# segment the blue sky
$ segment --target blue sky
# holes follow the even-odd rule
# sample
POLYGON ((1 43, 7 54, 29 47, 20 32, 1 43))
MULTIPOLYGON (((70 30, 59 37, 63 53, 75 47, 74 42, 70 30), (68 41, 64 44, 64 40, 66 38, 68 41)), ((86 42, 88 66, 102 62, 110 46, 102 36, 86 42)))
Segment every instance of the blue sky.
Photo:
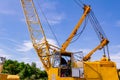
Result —
MULTIPOLYGON (((27 63, 36 62, 40 68, 41 64, 37 55, 32 46, 32 44, 30 40, 29 34, 25 20, 21 5, 20 0, 0 0, 0 48, 0 56, 3 56, 7 58, 7 59, 11 59, 21 61, 19 62, 23 61, 27 63)), ((35 2, 36 7, 43 26, 45 30, 45 34, 46 34, 49 41, 54 44, 57 45, 57 44, 51 32, 49 32, 49 29, 44 18, 43 17, 40 12, 39 5, 41 6, 44 12, 47 17, 49 22, 52 27, 57 38, 60 44, 61 45, 67 38, 74 27, 77 23, 81 16, 83 12, 83 9, 77 5, 74 1, 75 0, 50 0, 52 1, 46 0, 40 0, 36 1, 34 0, 35 2)), ((109 47, 111 59, 117 63, 117 67, 120 68, 120 36, 119 38, 120 32, 120 15, 119 17, 120 11, 120 5, 119 7, 120 1, 118 0, 92 0, 80 0, 87 4, 91 5, 92 10, 94 11, 95 15, 100 23, 110 42, 109 47)), ((85 30, 78 40, 74 43, 70 45, 67 49, 71 51, 83 51, 84 55, 94 48, 96 46, 100 43, 97 36, 89 22, 88 21, 88 25, 87 25, 85 30)), ((92 60, 99 60, 103 53, 103 52, 98 51, 92 56, 92 60)))

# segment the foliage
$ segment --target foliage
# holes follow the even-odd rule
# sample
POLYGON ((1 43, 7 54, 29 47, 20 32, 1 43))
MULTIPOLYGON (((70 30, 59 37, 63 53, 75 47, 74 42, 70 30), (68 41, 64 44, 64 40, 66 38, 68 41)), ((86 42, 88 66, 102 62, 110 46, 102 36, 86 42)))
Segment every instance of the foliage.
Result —
POLYGON ((27 64, 26 64, 23 62, 19 63, 18 61, 8 60, 6 60, 3 66, 3 70, 2 73, 12 74, 15 75, 19 75, 21 80, 47 80, 47 73, 44 71, 43 71, 36 67, 36 63, 33 62, 31 65, 27 64))

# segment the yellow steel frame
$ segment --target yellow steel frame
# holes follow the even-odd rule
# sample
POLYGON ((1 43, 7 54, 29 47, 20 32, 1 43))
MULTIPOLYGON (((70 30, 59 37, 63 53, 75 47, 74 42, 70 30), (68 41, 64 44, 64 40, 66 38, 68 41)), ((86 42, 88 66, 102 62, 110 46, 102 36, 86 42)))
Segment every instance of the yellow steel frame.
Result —
POLYGON ((43 28, 38 15, 36 9, 34 5, 33 0, 21 0, 21 2, 25 16, 28 27, 30 34, 30 35, 34 48, 36 51, 40 59, 43 64, 43 65, 46 70, 50 68, 51 66, 51 55, 50 51, 54 51, 52 50, 57 48, 57 47, 50 44, 48 44, 48 42, 46 38, 46 36, 44 32, 43 28))
POLYGON ((91 9, 90 10, 90 6, 85 5, 84 8, 84 12, 78 23, 77 23, 75 27, 71 33, 68 38, 62 45, 61 51, 63 51, 61 52, 65 51, 68 46, 75 35, 80 27, 80 26, 86 17, 88 13, 89 13, 91 9))
POLYGON ((58 50, 62 53, 63 51, 64 53, 66 49, 70 43, 72 39, 76 33, 85 18, 90 11, 91 10, 90 6, 84 6, 84 13, 79 21, 68 38, 63 44, 61 48, 62 49, 57 48, 57 47, 50 44, 48 42, 46 38, 46 36, 42 27, 42 25, 39 18, 33 2, 33 0, 21 0, 21 2, 25 16, 28 27, 30 34, 33 45, 40 59, 43 64, 44 67, 48 74, 48 80, 118 80, 117 70, 116 68, 116 64, 114 62, 108 61, 105 59, 104 61, 92 62, 85 61, 88 60, 93 53, 97 50, 105 46, 108 42, 108 40, 107 39, 103 39, 103 40, 100 44, 84 57, 85 62, 83 62, 84 66, 84 78, 68 77, 60 77, 59 74, 59 68, 61 67, 54 68, 50 65, 52 65, 51 60, 51 52, 54 52, 54 50, 58 51, 58 50), (115 75, 112 75, 113 74, 115 75))

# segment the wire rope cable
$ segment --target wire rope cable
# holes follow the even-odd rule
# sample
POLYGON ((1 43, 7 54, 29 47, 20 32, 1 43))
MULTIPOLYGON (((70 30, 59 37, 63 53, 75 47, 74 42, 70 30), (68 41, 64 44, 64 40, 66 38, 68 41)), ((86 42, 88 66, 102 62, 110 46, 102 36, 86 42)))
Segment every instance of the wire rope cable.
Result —
POLYGON ((108 45, 106 45, 107 49, 108 59, 110 62, 110 56, 109 49, 108 45))
POLYGON ((92 17, 93 17, 98 28, 101 32, 105 38, 107 38, 102 28, 95 15, 94 16, 94 12, 91 10, 92 17))
POLYGON ((74 1, 79 7, 83 8, 84 5, 82 1, 79 0, 79 3, 78 0, 74 0, 74 1))
POLYGON ((97 35, 99 40, 101 41, 100 37, 99 36, 98 29, 97 31, 96 25, 93 19, 90 14, 88 15, 91 25, 92 23, 93 28, 97 35))
POLYGON ((39 4, 38 0, 36 0, 38 4, 40 10, 47 23, 49 28, 50 28, 51 31, 54 37, 57 42, 57 43, 60 48, 60 44, 52 28, 45 14, 42 9, 41 5, 39 4))
POLYGON ((81 36, 85 29, 88 21, 88 18, 86 17, 84 25, 81 31, 80 31, 78 34, 74 35, 78 37, 74 40, 70 42, 73 43, 78 40, 80 36, 81 36))

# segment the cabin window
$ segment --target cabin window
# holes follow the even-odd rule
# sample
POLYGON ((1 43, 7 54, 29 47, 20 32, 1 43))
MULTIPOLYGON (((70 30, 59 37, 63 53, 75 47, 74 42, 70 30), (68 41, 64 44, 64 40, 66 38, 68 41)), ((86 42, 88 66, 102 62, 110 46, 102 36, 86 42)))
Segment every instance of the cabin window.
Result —
POLYGON ((59 67, 60 65, 60 54, 61 53, 57 52, 53 55, 53 67, 59 67))

